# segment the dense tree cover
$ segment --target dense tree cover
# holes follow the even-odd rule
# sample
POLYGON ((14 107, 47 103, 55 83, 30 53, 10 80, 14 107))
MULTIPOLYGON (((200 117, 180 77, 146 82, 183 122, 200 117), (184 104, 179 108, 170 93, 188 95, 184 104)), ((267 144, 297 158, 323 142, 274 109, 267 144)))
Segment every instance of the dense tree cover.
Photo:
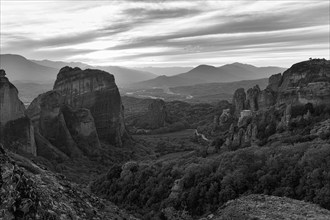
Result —
POLYGON ((214 116, 217 114, 221 114, 223 109, 229 108, 232 106, 226 101, 222 101, 215 104, 199 103, 201 104, 192 104, 180 101, 174 101, 170 102, 166 102, 166 108, 168 112, 168 121, 170 124, 180 122, 190 126, 185 128, 196 128, 199 126, 204 126, 213 123, 214 116))
POLYGON ((207 158, 193 157, 178 160, 174 162, 157 162, 150 164, 139 164, 128 169, 114 164, 107 174, 93 183, 92 190, 98 194, 102 195, 119 205, 139 213, 146 219, 164 218, 164 209, 171 207, 180 211, 186 211, 193 216, 199 216, 214 211, 227 201, 236 198, 242 194, 259 193, 280 196, 285 196, 300 200, 304 200, 319 204, 330 210, 330 144, 325 141, 318 140, 313 142, 308 142, 284 146, 258 147, 249 147, 207 158), (181 179, 182 187, 177 197, 169 198, 173 184, 176 179, 181 179))

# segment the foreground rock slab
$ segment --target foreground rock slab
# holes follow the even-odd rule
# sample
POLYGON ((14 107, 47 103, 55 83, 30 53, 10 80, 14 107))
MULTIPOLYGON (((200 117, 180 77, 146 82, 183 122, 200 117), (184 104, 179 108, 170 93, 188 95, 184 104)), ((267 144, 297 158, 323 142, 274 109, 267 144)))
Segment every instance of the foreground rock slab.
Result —
POLYGON ((285 197, 281 197, 262 195, 248 195, 250 196, 245 196, 238 199, 227 202, 225 205, 218 210, 217 214, 211 215, 207 218, 202 219, 221 220, 225 220, 229 219, 234 220, 250 220, 254 219, 263 220, 280 220, 284 219, 299 220, 326 220, 330 219, 330 211, 322 208, 317 205, 308 203, 307 202, 291 199, 285 197))

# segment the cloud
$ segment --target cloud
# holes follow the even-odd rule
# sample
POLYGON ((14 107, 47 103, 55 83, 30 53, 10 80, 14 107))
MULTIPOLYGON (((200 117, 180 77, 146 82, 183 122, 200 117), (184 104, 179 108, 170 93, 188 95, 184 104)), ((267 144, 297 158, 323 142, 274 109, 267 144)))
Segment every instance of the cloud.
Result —
POLYGON ((216 17, 213 19, 224 19, 227 21, 207 26, 194 26, 187 29, 177 31, 177 32, 165 35, 157 36, 149 36, 137 38, 127 45, 127 43, 115 46, 107 49, 117 50, 140 47, 145 47, 159 45, 172 45, 173 40, 184 38, 201 37, 206 35, 223 34, 249 33, 262 32, 268 32, 292 29, 296 29, 306 27, 311 27, 320 25, 329 23, 329 10, 323 5, 316 5, 318 6, 298 11, 290 11, 290 13, 285 11, 280 14, 266 14, 230 16, 227 17, 223 16, 216 17))
POLYGON ((34 2, 30 1, 10 2, 5 1, 1 6, 1 53, 18 53, 34 59, 49 59, 77 61, 87 60, 92 64, 108 64, 143 65, 177 65, 184 63, 203 62, 207 59, 214 63, 217 57, 227 60, 223 55, 232 56, 231 59, 242 59, 241 52, 244 56, 255 57, 270 56, 279 55, 284 59, 293 55, 297 55, 297 59, 302 59, 302 51, 306 50, 312 56, 323 56, 329 47, 329 1, 310 2, 280 1, 191 1, 184 0, 156 1, 147 0, 135 1, 130 0, 122 1, 78 1, 54 1, 42 1, 34 2))
POLYGON ((194 8, 195 9, 183 8, 160 8, 156 9, 138 8, 131 8, 123 11, 123 14, 125 14, 131 17, 147 20, 151 21, 155 19, 170 19, 189 16, 193 16, 203 12, 202 10, 194 8))

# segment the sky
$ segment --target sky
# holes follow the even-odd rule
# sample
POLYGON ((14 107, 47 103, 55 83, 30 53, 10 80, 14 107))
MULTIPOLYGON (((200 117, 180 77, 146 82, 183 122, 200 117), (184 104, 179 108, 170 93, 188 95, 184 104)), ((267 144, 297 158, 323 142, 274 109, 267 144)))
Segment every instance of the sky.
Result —
POLYGON ((0 36, 0 54, 19 54, 31 59, 43 59, 84 62, 93 65, 114 65, 130 67, 138 67, 151 66, 159 67, 178 66, 196 66, 200 64, 206 64, 218 66, 229 63, 238 62, 252 64, 258 66, 277 66, 288 67, 297 62, 305 60, 311 57, 329 59, 330 47, 329 25, 330 15, 330 0, 301 0, 297 1, 281 0, 274 1, 200 0, 101 0, 97 1, 61 0, 54 1, 46 0, 33 1, 29 0, 0 0, 0 36))

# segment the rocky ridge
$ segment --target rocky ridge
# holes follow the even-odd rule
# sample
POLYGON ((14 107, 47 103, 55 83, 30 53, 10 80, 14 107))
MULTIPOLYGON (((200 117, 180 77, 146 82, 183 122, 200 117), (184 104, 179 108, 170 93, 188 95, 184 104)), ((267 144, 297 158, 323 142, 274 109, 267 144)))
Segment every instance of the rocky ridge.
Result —
POLYGON ((282 74, 275 74, 269 78, 269 83, 266 89, 262 90, 257 85, 247 90, 247 92, 242 88, 235 91, 233 98, 234 111, 225 110, 222 114, 223 122, 228 122, 219 124, 219 119, 215 120, 214 129, 223 132, 228 131, 224 133, 224 140, 225 146, 233 150, 242 147, 246 147, 255 144, 260 144, 268 137, 279 131, 287 130, 290 124, 294 123, 298 124, 303 121, 307 123, 311 118, 311 112, 315 109, 330 105, 330 61, 323 59, 313 59, 295 64, 282 74), (297 109, 302 111, 300 116, 292 115, 299 111, 297 109))

